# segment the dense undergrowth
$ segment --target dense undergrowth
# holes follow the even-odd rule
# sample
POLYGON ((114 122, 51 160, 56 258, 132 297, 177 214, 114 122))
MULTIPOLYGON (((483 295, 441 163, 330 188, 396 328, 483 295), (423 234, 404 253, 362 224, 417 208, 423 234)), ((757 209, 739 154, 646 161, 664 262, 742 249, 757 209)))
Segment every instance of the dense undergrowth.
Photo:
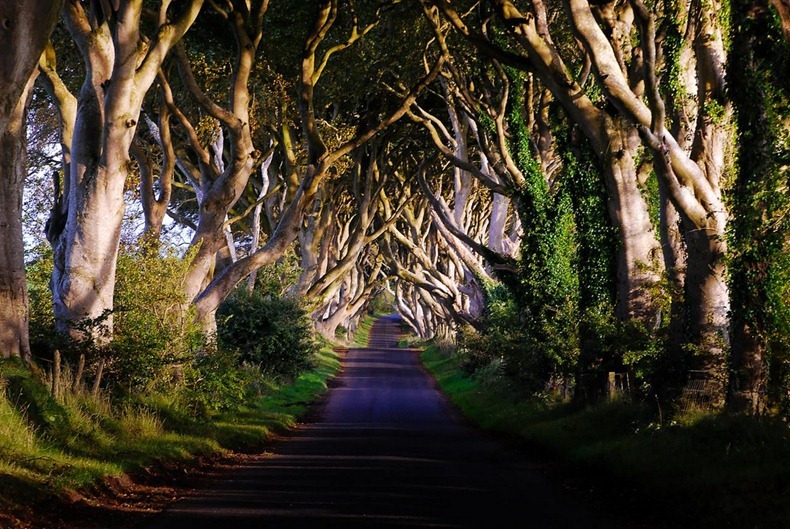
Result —
MULTIPOLYGON (((610 402, 588 405, 546 401, 526 396, 505 379, 470 375, 461 369, 456 358, 432 346, 424 351, 423 360, 442 388, 463 413, 482 428, 514 439, 528 448, 566 463, 569 469, 581 472, 585 478, 606 488, 614 487, 640 499, 632 509, 650 519, 661 516, 670 527, 725 528, 787 528, 790 518, 790 430, 785 422, 777 419, 695 412, 677 413, 672 420, 661 422, 658 410, 644 403, 610 402)), ((607 494, 608 501, 618 498, 618 494, 607 494)))

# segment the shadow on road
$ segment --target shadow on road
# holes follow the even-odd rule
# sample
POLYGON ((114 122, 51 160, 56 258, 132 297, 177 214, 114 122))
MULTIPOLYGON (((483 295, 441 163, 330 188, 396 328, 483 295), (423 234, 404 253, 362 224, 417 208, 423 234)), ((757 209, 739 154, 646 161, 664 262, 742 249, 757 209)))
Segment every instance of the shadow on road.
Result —
POLYGON ((368 347, 349 350, 340 382, 330 393, 316 421, 299 428, 273 447, 271 452, 227 473, 209 487, 197 491, 189 498, 175 503, 150 524, 150 529, 249 528, 345 528, 445 527, 460 528, 587 528, 616 525, 600 523, 565 497, 528 462, 453 419, 454 415, 421 368, 415 351, 396 348, 401 324, 396 316, 386 316, 374 322, 368 347))

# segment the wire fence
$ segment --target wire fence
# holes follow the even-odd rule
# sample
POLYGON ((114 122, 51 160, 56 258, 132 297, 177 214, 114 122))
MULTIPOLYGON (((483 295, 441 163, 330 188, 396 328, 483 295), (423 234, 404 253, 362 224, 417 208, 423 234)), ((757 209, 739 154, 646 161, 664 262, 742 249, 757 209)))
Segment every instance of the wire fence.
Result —
MULTIPOLYGON (((601 373, 588 373, 556 374, 546 383, 545 392, 559 400, 577 400, 590 403, 606 401, 633 401, 639 393, 634 385, 633 377, 627 372, 605 372, 601 373)), ((715 373, 703 370, 693 370, 688 372, 685 385, 667 390, 666 396, 670 396, 673 413, 682 414, 700 412, 714 412, 720 410, 723 405, 725 388, 721 379, 717 378, 715 373)), ((736 406, 757 415, 766 413, 766 391, 763 386, 755 390, 747 391, 731 388, 727 398, 733 401, 736 406)), ((660 396, 654 395, 657 402, 660 396)))
POLYGON ((695 411, 714 411, 719 404, 721 384, 707 371, 689 371, 689 377, 676 403, 677 411, 681 413, 685 413, 695 411))
POLYGON ((605 372, 601 373, 564 374, 556 375, 550 379, 546 386, 546 392, 564 400, 569 400, 574 398, 589 402, 622 400, 631 400, 633 393, 631 378, 627 372, 605 372))

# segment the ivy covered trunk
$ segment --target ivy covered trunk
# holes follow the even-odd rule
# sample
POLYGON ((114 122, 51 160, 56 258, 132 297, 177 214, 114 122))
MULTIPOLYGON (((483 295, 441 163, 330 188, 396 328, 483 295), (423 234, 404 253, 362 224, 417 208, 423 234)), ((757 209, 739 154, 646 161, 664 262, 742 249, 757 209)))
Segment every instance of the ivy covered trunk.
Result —
POLYGON ((606 123, 608 149, 602 156, 607 165, 607 185, 609 193, 608 205, 611 219, 619 238, 619 246, 617 251, 616 314, 621 320, 635 320, 641 322, 646 328, 651 329, 657 326, 661 317, 660 310, 651 291, 659 281, 664 266, 660 259, 661 251, 656 232, 650 218, 648 206, 637 179, 636 154, 641 142, 635 128, 620 118, 606 123))
MULTIPOLYGON (((790 157, 790 88, 786 81, 790 75, 790 41, 783 39, 783 24, 773 16, 767 0, 756 2, 740 0, 732 2, 733 19, 740 21, 733 29, 729 69, 730 93, 738 114, 739 142, 739 172, 732 196, 733 221, 729 239, 732 254, 730 282, 732 293, 732 407, 738 411, 761 413, 770 405, 788 406, 788 396, 784 387, 789 375, 787 362, 790 310, 787 302, 790 285, 790 223, 787 213, 790 208, 790 192, 787 188, 788 168, 786 162, 790 157)), ((781 2, 772 2, 782 15, 781 2)), ((790 4, 784 2, 785 14, 790 13, 790 4)), ((784 28, 790 40, 790 22, 784 28)))

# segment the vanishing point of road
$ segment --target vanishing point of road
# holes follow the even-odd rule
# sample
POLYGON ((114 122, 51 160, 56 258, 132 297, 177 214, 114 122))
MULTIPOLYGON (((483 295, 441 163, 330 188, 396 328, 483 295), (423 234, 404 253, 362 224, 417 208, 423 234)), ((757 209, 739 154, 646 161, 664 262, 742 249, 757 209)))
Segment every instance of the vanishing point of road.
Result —
POLYGON ((485 528, 554 529, 599 527, 590 516, 543 476, 534 465, 459 421, 419 364, 418 352, 395 347, 401 323, 395 315, 378 319, 374 325, 368 347, 349 350, 344 362, 344 369, 314 422, 301 426, 273 446, 270 453, 233 470, 220 479, 186 499, 174 503, 152 522, 151 529, 338 528, 348 529, 429 528, 485 528))

